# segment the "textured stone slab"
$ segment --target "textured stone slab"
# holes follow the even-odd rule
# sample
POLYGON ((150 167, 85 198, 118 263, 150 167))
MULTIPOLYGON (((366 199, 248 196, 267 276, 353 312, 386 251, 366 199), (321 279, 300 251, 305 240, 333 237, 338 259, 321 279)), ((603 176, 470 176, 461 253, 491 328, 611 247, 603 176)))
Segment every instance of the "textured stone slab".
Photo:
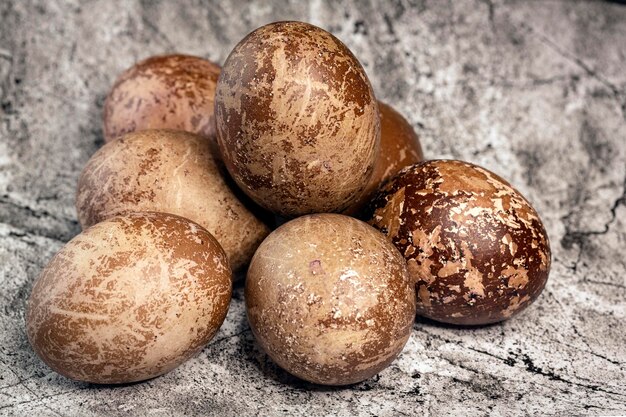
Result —
POLYGON ((493 414, 498 415, 555 414, 626 414, 626 96, 626 6, 608 2, 556 1, 491 1, 295 2, 252 4, 245 2, 127 2, 5 1, 0 3, 0 415, 82 416, 111 415, 390 415, 493 414), (378 97, 402 111, 420 134, 427 158, 456 157, 483 165, 509 180, 532 201, 545 223, 553 247, 553 269, 546 290, 533 307, 509 322, 476 329, 457 328, 419 320, 402 356, 377 377, 343 390, 307 385, 277 368, 256 346, 246 323, 242 287, 237 288, 225 325, 201 354, 171 373, 148 382, 119 387, 98 387, 75 383, 53 373, 33 353, 24 333, 24 307, 33 281, 56 250, 79 231, 73 204, 77 176, 90 155, 102 144, 101 114, 103 99, 117 74, 135 61, 152 54, 177 51, 198 54, 221 63, 239 39, 259 25, 281 19, 305 20, 331 30, 355 52, 366 68, 378 97))

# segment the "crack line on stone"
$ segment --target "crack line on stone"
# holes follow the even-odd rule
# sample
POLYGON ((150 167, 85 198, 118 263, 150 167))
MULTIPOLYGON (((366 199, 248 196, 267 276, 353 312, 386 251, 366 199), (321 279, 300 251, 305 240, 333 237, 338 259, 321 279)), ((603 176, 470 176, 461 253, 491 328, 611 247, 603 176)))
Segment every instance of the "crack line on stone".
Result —
MULTIPOLYGON (((9 367, 9 371, 15 375, 19 380, 16 386, 21 386, 37 398, 37 393, 25 384, 25 382, 29 380, 32 376, 28 376, 30 377, 24 379, 20 379, 20 376, 17 373, 17 372, 9 367)), ((53 408, 46 404, 42 404, 45 408, 51 411, 56 415, 61 417, 65 416, 53 408)), ((0 407, 0 411, 2 408, 4 407, 0 407)), ((1 363, 5 364, 4 361, 1 363)), ((41 397, 42 399, 45 397, 41 397)))
POLYGON ((557 75, 546 78, 530 78, 515 80, 479 78, 481 77, 458 79, 450 83, 445 80, 437 85, 443 88, 453 88, 467 86, 474 88, 494 87, 507 88, 532 89, 539 86, 556 84, 557 82, 568 81, 579 82, 585 74, 566 74, 562 75, 557 75))
POLYGON ((38 244, 29 238, 41 238, 50 240, 64 244, 67 243, 68 240, 49 234, 39 233, 32 231, 27 231, 15 225, 1 221, 0 220, 0 225, 8 226, 8 227, 17 229, 17 231, 13 230, 5 234, 0 234, 0 237, 11 237, 20 239, 29 246, 34 246, 38 244), (30 240, 25 240, 26 237, 30 240))
MULTIPOLYGON (((583 341, 590 350, 585 350, 581 348, 561 341, 557 341, 558 344, 562 345, 583 353, 589 354, 604 360, 608 362, 618 366, 622 369, 622 365, 626 363, 626 362, 620 362, 609 358, 603 355, 597 353, 592 350, 590 346, 583 337, 583 341)), ((579 332, 576 330, 574 332, 582 338, 579 332)))
MULTIPOLYGON (((525 366, 525 370, 530 373, 546 377, 550 380, 564 383, 568 385, 578 386, 582 388, 588 389, 593 392, 601 392, 617 396, 626 398, 626 394, 621 393, 605 389, 596 384, 586 384, 569 380, 562 377, 551 371, 546 371, 535 365, 533 361, 528 354, 521 352, 517 354, 514 354, 516 358, 521 360, 525 366)), ((460 341, 451 340, 439 335, 420 329, 415 329, 425 333, 430 336, 448 343, 454 344, 460 347, 493 357, 506 363, 507 359, 498 356, 490 353, 466 346, 460 341)), ((595 382, 590 380, 586 380, 590 382, 595 382)))
MULTIPOLYGON (((552 291, 546 289, 546 294, 553 299, 558 306, 560 311, 559 312, 560 315, 568 324, 577 337, 586 345, 589 350, 592 350, 592 348, 586 338, 586 337, 581 334, 577 327, 570 319, 567 313, 568 310, 561 304, 560 300, 556 297, 552 291)), ((560 341, 557 342, 560 343, 560 341)))
MULTIPOLYGON (((18 406, 35 402, 41 401, 46 399, 69 394, 86 389, 84 388, 77 388, 72 390, 59 393, 51 394, 40 397, 35 398, 11 404, 0 406, 0 410, 17 407, 18 406)), ((55 410, 50 410, 53 411, 55 410)))
MULTIPOLYGON (((24 216, 31 219, 43 219, 47 218, 55 220, 68 226, 66 233, 73 233, 74 227, 79 224, 76 220, 61 216, 56 215, 51 213, 45 209, 36 209, 27 204, 22 204, 12 201, 7 194, 0 196, 0 209, 4 205, 14 207, 14 208, 24 212, 24 216)), ((33 236, 37 236, 65 243, 68 241, 57 235, 59 233, 63 233, 63 231, 56 231, 57 234, 51 233, 42 233, 32 230, 26 230, 21 226, 10 222, 11 219, 6 219, 5 217, 7 213, 0 212, 0 224, 5 224, 12 228, 18 229, 23 232, 33 236)), ((12 232, 16 234, 21 232, 12 232)))
MULTIPOLYGON (((563 396, 550 395, 546 395, 546 397, 554 400, 558 400, 565 401, 569 403, 578 405, 580 402, 580 400, 576 401, 571 401, 567 399, 563 396)), ((592 407, 597 408, 602 408, 612 410, 617 409, 614 407, 606 408, 598 406, 587 404, 581 404, 580 407, 587 409, 592 407)), ((532 384, 544 388, 553 389, 554 387, 542 383, 534 382, 532 384)), ((568 395, 566 396, 571 396, 571 391, 567 389, 563 388, 559 388, 559 391, 563 394, 568 395)), ((598 400, 605 401, 605 397, 602 397, 598 400)), ((567 414, 572 416, 572 413, 567 414)))
POLYGON ((38 209, 34 208, 27 204, 23 204, 13 201, 7 194, 3 194, 5 195, 0 196, 0 204, 5 204, 27 211, 31 216, 39 219, 44 216, 46 217, 50 217, 56 220, 65 221, 76 223, 76 221, 72 219, 66 217, 54 215, 45 209, 38 209))
POLYGON ((626 289, 626 286, 610 282, 600 281, 585 278, 587 277, 585 276, 582 281, 582 282, 602 285, 610 286, 622 289, 626 289))
POLYGON ((146 26, 162 40, 168 48, 175 49, 174 43, 160 30, 160 28, 144 15, 141 17, 142 23, 146 26))
POLYGON ((623 408, 611 407, 598 406, 596 405, 586 404, 582 406, 584 407, 583 408, 587 410, 591 408, 599 409, 603 410, 622 411, 623 411, 623 408))
POLYGON ((209 342, 205 349, 207 349, 215 345, 219 344, 223 342, 244 334, 248 332, 252 329, 247 328, 234 334, 217 339, 213 341, 209 342))
POLYGON ((394 26, 393 21, 389 16, 387 13, 383 13, 383 20, 385 24, 388 33, 392 38, 392 44, 398 43, 399 39, 395 30, 394 26))
MULTIPOLYGON (((18 377, 18 382, 6 385, 0 387, 0 391, 2 391, 21 385, 25 382, 33 378, 36 374, 33 374, 28 376, 24 378, 19 378, 19 376, 14 372, 16 371, 11 370, 16 377, 18 377)), ((8 365, 4 362, 1 362, 5 365, 6 365, 8 369, 8 365)))
POLYGON ((561 56, 585 71, 589 75, 597 80, 611 91, 619 106, 623 119, 626 119, 626 99, 622 101, 620 89, 612 83, 604 76, 589 66, 584 61, 573 54, 563 49, 557 44, 545 35, 533 27, 522 21, 520 24, 522 28, 526 29, 531 33, 537 36, 542 43, 547 46, 561 56))
POLYGON ((577 244, 579 250, 578 251, 577 258, 573 265, 567 268, 576 272, 580 261, 581 261, 583 249, 586 242, 590 236, 600 236, 608 233, 611 225, 615 222, 617 215, 617 210, 619 206, 623 204, 626 205, 626 175, 623 184, 623 188, 621 196, 614 201, 610 209, 610 219, 606 222, 601 230, 590 230, 586 231, 580 230, 570 230, 569 219, 577 212, 573 209, 560 219, 565 223, 565 233, 561 240, 562 245, 567 249, 572 244, 577 244))

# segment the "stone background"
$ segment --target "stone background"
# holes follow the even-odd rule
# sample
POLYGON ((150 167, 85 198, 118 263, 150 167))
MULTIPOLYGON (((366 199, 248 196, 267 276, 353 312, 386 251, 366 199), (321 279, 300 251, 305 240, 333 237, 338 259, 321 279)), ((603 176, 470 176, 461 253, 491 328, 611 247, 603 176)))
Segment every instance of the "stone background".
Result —
POLYGON ((610 2, 563 1, 315 1, 308 3, 279 1, 250 4, 244 1, 38 1, 0 0, 0 415, 75 416, 132 415, 390 415, 497 414, 626 415, 626 6, 610 2), (310 386, 276 368, 256 346, 245 321, 241 286, 237 289, 225 326, 200 355, 169 374, 147 382, 118 387, 101 387, 72 382, 52 372, 33 354, 24 331, 24 308, 30 289, 41 268, 66 241, 79 232, 73 203, 77 177, 86 161, 102 143, 101 116, 103 100, 116 75, 142 57, 176 50, 223 62, 231 48, 248 32, 267 22, 285 19, 305 20, 330 30, 350 47, 364 64, 378 96, 404 113, 421 136, 427 158, 458 157, 485 166, 511 181, 532 201, 545 222, 553 247, 553 267, 549 283, 539 300, 523 314, 506 323, 475 329, 449 327, 418 319, 406 349, 390 368, 371 380, 343 389, 310 386))

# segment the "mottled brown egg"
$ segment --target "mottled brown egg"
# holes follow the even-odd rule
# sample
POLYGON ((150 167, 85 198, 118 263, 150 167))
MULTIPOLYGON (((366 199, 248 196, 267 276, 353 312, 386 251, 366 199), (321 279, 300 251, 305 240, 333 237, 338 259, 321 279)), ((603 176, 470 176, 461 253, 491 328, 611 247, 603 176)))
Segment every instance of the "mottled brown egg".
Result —
POLYGON ((373 173, 363 193, 357 202, 351 205, 344 213, 349 214, 357 213, 361 209, 371 200, 379 186, 399 172, 403 168, 423 160, 423 155, 419 138, 410 124, 404 117, 390 106, 378 101, 381 125, 380 148, 375 163, 373 173))
POLYGON ((84 231, 65 245, 43 270, 30 295, 27 312, 27 334, 32 346, 39 357, 55 371, 72 379, 95 383, 127 383, 156 377, 173 369, 194 355, 211 340, 225 319, 231 296, 231 273, 225 253, 211 234, 199 225, 181 217, 162 213, 134 213, 104 221, 84 231))
POLYGON ((277 214, 289 217, 315 212, 332 212, 344 210, 360 196, 371 175, 378 146, 380 133, 378 107, 369 81, 362 66, 344 44, 328 32, 309 24, 298 22, 278 22, 259 28, 243 39, 227 58, 218 82, 215 103, 218 142, 223 160, 238 185, 257 203, 277 214))
POLYGON ((269 228, 239 201, 226 182, 214 157, 209 142, 197 135, 182 131, 164 130, 145 130, 131 133, 105 145, 89 160, 79 179, 76 206, 80 223, 84 228, 116 215, 138 211, 153 211, 173 213, 197 222, 213 234, 227 253, 234 271, 248 263, 259 244, 269 232, 269 228))
POLYGON ((365 380, 385 368, 397 357, 409 338, 415 313, 415 293, 402 256, 377 230, 358 220, 340 214, 314 214, 297 218, 279 227, 263 242, 253 257, 246 280, 245 295, 248 319, 252 330, 259 344, 278 365, 298 377, 316 383, 330 385, 345 385, 365 380))
POLYGON ((110 141, 126 133, 147 129, 174 129, 192 132, 215 141, 214 98, 220 67, 213 62, 194 56, 176 54, 151 57, 136 64, 120 75, 105 100, 103 120, 105 141, 110 141))
POLYGON ((551 258, 548 237, 538 214, 523 196, 503 179, 487 170, 466 162, 450 160, 434 160, 407 167, 383 187, 370 206, 369 223, 386 234, 407 260, 409 271, 416 285, 418 314, 446 323, 476 325, 497 322, 519 313, 538 297, 545 285, 549 273, 551 258))

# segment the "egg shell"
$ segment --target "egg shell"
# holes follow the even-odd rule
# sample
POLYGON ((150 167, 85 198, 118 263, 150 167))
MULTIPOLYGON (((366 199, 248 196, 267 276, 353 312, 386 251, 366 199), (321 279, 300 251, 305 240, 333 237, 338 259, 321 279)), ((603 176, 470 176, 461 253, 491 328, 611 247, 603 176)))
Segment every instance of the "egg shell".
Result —
POLYGON ((278 22, 261 27, 244 38, 232 51, 225 63, 218 82, 215 105, 218 141, 222 158, 235 181, 258 204, 282 216, 289 217, 316 212, 338 212, 346 208, 360 196, 371 175, 377 151, 380 133, 378 107, 369 81, 362 66, 344 44, 328 32, 309 24, 298 22, 278 22))
POLYGON ((509 318, 523 310, 538 297, 545 285, 549 273, 551 258, 548 236, 537 213, 526 199, 506 181, 488 170, 466 162, 450 160, 434 160, 407 167, 384 187, 374 200, 370 208, 369 223, 386 234, 407 260, 409 271, 416 283, 418 314, 446 323, 476 325, 492 323, 509 318))
POLYGON ((300 217, 285 224, 274 231, 261 245, 252 260, 246 280, 245 295, 248 319, 252 330, 259 344, 278 365, 296 376, 318 384, 343 385, 359 382, 373 376, 390 364, 400 352, 410 336, 415 313, 415 293, 402 256, 377 230, 360 221, 340 214, 314 214, 300 217))
POLYGON ((224 321, 231 297, 231 273, 225 253, 211 234, 199 225, 181 217, 162 213, 134 213, 104 221, 86 230, 67 243, 46 266, 34 286, 29 300, 26 320, 28 338, 37 355, 55 371, 69 378, 85 382, 115 384, 145 380, 168 372, 191 357, 210 341, 224 321))
POLYGON ((104 109, 103 121, 105 142, 111 141, 124 134, 135 131, 149 129, 172 129, 188 131, 215 141, 214 96, 220 69, 217 64, 199 57, 177 54, 151 57, 136 64, 120 75, 106 98, 104 109))
POLYGON ((116 215, 137 211, 154 211, 172 213, 193 220, 204 227, 215 236, 228 255, 232 267, 235 271, 248 263, 257 247, 270 230, 256 215, 240 202, 226 182, 209 143, 201 137, 187 132, 167 130, 146 130, 131 133, 105 145, 88 161, 79 179, 76 206, 80 223, 84 228, 116 215))
POLYGON ((380 148, 375 163, 373 173, 361 197, 344 212, 344 214, 356 214, 367 205, 381 185, 400 171, 404 167, 420 162, 424 159, 419 138, 410 123, 398 112, 391 106, 378 101, 381 125, 380 148))

